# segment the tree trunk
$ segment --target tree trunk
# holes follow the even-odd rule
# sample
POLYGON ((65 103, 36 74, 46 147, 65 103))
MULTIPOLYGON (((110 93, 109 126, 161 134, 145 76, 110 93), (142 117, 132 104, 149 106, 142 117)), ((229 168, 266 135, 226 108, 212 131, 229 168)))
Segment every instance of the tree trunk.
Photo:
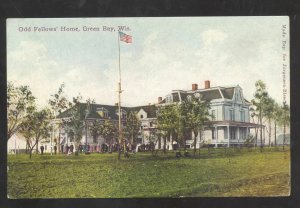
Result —
POLYGON ((284 128, 283 139, 283 143, 282 147, 283 145, 283 151, 284 149, 285 141, 286 137, 285 139, 286 133, 286 125, 284 121, 284 128))
POLYGON ((194 133, 194 157, 196 153, 196 144, 197 140, 196 142, 198 134, 195 132, 194 133))
POLYGON ((277 137, 276 139, 277 133, 276 134, 277 129, 276 131, 277 127, 276 120, 275 122, 274 125, 275 123, 274 130, 274 145, 277 146, 277 137))
POLYGON ((185 140, 186 137, 185 132, 181 135, 183 135, 182 141, 183 139, 184 152, 186 151, 186 138, 185 140))
POLYGON ((199 157, 200 155, 201 144, 202 138, 202 131, 198 132, 200 133, 200 137, 199 146, 199 157))
POLYGON ((28 145, 26 141, 26 146, 25 153, 28 154, 28 145))
POLYGON ((158 138, 158 149, 161 149, 161 135, 159 135, 158 138))
POLYGON ((263 126, 262 128, 262 111, 260 107, 259 119, 260 121, 260 141, 261 139, 260 151, 262 152, 263 145, 263 141, 262 136, 263 135, 262 130, 263 126))
POLYGON ((166 144, 167 136, 168 135, 164 136, 164 142, 163 151, 165 155, 166 152, 166 144))
POLYGON ((38 140, 36 140, 36 154, 38 154, 38 140))
POLYGON ((269 119, 269 148, 271 145, 271 129, 272 131, 271 126, 271 119, 269 119))
POLYGON ((61 148, 60 139, 60 125, 58 128, 59 132, 58 133, 58 142, 57 146, 58 154, 62 153, 61 152, 61 150, 60 146, 61 148))
POLYGON ((118 160, 121 160, 121 146, 119 142, 118 147, 118 160))
MULTIPOLYGON (((254 147, 256 150, 257 144, 257 140, 258 132, 258 128, 255 127, 255 142, 254 140, 255 144, 254 142, 254 147)), ((255 123, 254 118, 252 118, 253 122, 254 123, 255 123)), ((258 121, 258 123, 259 123, 259 122, 258 121)))

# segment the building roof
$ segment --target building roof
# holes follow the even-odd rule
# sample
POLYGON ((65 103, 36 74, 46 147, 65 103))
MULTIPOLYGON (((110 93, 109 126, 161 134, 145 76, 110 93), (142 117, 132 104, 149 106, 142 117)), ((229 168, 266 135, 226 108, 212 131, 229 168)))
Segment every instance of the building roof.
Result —
POLYGON ((211 90, 201 91, 199 92, 201 97, 201 99, 203 99, 209 101, 216 99, 221 99, 222 97, 222 95, 221 95, 219 90, 217 89, 213 89, 211 90))
MULTIPOLYGON (((108 114, 108 118, 115 120, 119 119, 118 118, 118 106, 116 105, 110 105, 94 104, 90 104, 90 111, 87 115, 86 119, 105 119, 104 114, 99 113, 96 111, 106 111, 108 114)), ((122 110, 128 113, 132 111, 138 111, 142 108, 147 114, 147 118, 152 118, 156 117, 156 107, 153 103, 153 105, 149 105, 133 107, 121 107, 121 111, 122 110)), ((87 103, 80 103, 80 114, 84 117, 85 117, 87 108, 87 103)), ((56 117, 59 118, 63 118, 70 117, 71 115, 71 109, 68 109, 56 117)))
POLYGON ((152 105, 147 105, 134 107, 130 107, 126 108, 130 110, 128 111, 137 111, 137 112, 141 109, 142 109, 147 113, 147 117, 150 118, 155 118, 156 116, 157 108, 153 103, 152 105))
POLYGON ((221 89, 221 91, 223 95, 224 98, 227 99, 232 99, 233 97, 234 91, 234 87, 229 87, 231 88, 225 88, 221 89))

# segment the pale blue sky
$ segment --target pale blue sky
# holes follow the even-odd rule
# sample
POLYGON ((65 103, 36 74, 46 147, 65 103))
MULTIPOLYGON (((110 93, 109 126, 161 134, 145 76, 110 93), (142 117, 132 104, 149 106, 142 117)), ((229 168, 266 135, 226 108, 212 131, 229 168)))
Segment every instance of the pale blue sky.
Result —
MULTIPOLYGON (((45 105, 50 95, 56 92, 61 82, 65 83, 67 96, 71 98, 79 93, 85 98, 94 98, 97 103, 110 104, 117 102, 118 58, 117 31, 111 32, 100 31, 96 32, 82 32, 82 26, 98 27, 102 30, 102 26, 115 27, 123 25, 129 27, 130 31, 124 32, 133 36, 133 44, 127 44, 121 41, 121 63, 123 87, 124 91, 122 95, 123 103, 128 106, 143 105, 157 102, 157 96, 164 96, 174 89, 190 89, 193 82, 198 84, 203 89, 204 80, 211 80, 211 86, 218 86, 239 85, 243 88, 245 97, 249 100, 253 97, 255 80, 262 79, 267 85, 270 93, 278 102, 282 102, 282 34, 281 25, 288 24, 288 17, 188 17, 184 18, 93 18, 71 19, 7 19, 8 81, 29 85, 36 96, 41 106, 45 105), (18 32, 19 27, 48 27, 58 27, 58 32, 18 32), (60 26, 73 27, 78 27, 81 32, 59 32, 60 26)), ((289 46, 287 46, 287 54, 289 55, 289 46)), ((289 85, 289 70, 287 76, 289 85)), ((289 88, 287 101, 289 102, 289 88)))

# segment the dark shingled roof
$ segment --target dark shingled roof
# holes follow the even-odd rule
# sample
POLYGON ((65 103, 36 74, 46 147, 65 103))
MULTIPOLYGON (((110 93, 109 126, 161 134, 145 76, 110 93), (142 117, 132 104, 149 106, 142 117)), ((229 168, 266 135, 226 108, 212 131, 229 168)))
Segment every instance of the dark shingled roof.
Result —
MULTIPOLYGON (((107 110, 108 114, 108 118, 109 117, 116 120, 118 119, 118 115, 116 113, 118 109, 118 106, 110 105, 92 104, 90 104, 90 109, 91 109, 88 115, 87 114, 87 118, 100 119, 105 117, 103 117, 97 113, 97 109, 104 108, 102 109, 107 110)), ((71 109, 68 109, 57 116, 57 118, 61 118, 70 117, 71 113, 71 109)), ((80 103, 80 113, 85 116, 87 105, 86 103, 80 103)), ((128 108, 124 107, 121 107, 121 109, 126 111, 127 112, 129 111, 128 108)))
MULTIPOLYGON (((114 120, 117 120, 118 118, 117 111, 118 113, 118 106, 112 105, 92 104, 90 104, 90 112, 87 116, 87 118, 94 119, 104 119, 98 112, 97 114, 97 109, 101 109, 102 108, 108 112, 108 117, 114 120)), ((148 115, 147 116, 148 118, 152 118, 156 117, 156 106, 154 105, 145 105, 147 106, 127 107, 121 107, 121 109, 127 112, 127 114, 132 111, 134 111, 138 112, 141 108, 145 110, 146 111, 148 115)), ((71 109, 68 109, 56 117, 59 118, 63 118, 70 117, 71 115, 71 109)), ((80 103, 80 112, 83 117, 85 117, 86 110, 87 108, 87 104, 85 103, 80 103)))
POLYGON ((229 88, 221 89, 221 91, 225 99, 232 99, 233 97, 234 91, 234 87, 229 88))

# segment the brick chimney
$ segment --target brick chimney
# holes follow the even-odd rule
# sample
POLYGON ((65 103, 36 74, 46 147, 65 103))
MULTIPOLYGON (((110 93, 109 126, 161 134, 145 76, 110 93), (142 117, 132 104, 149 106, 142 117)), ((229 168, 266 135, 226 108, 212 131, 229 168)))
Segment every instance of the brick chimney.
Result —
POLYGON ((196 83, 192 84, 192 91, 198 90, 198 84, 194 84, 196 83))
POLYGON ((210 82, 211 81, 207 80, 205 82, 205 89, 211 88, 210 87, 210 82))
POLYGON ((162 101, 162 97, 158 97, 158 103, 161 103, 162 101))

